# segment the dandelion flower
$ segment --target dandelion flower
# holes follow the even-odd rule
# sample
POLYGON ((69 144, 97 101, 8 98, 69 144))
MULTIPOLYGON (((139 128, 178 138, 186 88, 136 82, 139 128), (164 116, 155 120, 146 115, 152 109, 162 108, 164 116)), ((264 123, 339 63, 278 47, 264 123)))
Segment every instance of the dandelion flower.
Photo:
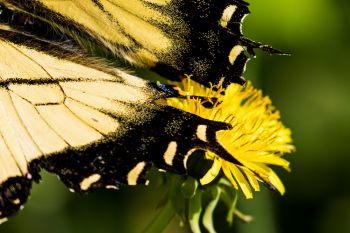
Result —
POLYGON ((200 180, 201 184, 205 185, 211 182, 219 175, 221 170, 236 189, 240 187, 246 198, 253 198, 252 188, 255 191, 260 191, 259 182, 260 181, 284 194, 285 189, 281 181, 274 171, 268 165, 274 165, 279 166, 289 171, 289 162, 282 158, 283 154, 292 152, 294 149, 291 138, 291 131, 282 124, 279 113, 272 105, 269 97, 263 96, 261 91, 253 88, 250 81, 244 86, 236 84, 231 84, 224 90, 220 84, 208 88, 194 82, 189 77, 181 83, 178 83, 179 91, 188 96, 187 98, 171 98, 166 100, 166 104, 192 113, 211 120, 225 122, 231 124, 232 129, 219 132, 218 139, 221 144, 241 165, 234 164, 209 151, 205 155, 207 159, 213 160, 213 165, 208 171, 200 180), (213 107, 207 108, 203 99, 207 99, 206 101, 214 100, 213 107), (206 98, 197 99, 190 96, 201 96, 206 98))

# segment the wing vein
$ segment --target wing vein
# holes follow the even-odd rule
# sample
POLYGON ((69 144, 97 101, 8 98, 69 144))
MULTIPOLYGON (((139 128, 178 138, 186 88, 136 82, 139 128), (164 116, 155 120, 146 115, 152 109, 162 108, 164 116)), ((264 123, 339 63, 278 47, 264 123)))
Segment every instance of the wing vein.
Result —
POLYGON ((41 67, 44 72, 52 79, 53 79, 52 75, 45 69, 43 65, 42 65, 33 58, 30 56, 29 56, 21 50, 15 46, 14 46, 10 43, 8 43, 8 45, 15 49, 17 51, 21 54, 26 57, 30 60, 32 61, 40 67, 41 67))
MULTIPOLYGON (((0 136, 4 144, 4 145, 11 155, 11 156, 19 170, 22 175, 24 175, 20 165, 14 156, 8 144, 3 136, 1 132, 0 131, 0 136)), ((1 154, 0 156, 2 156, 1 154)))
POLYGON ((111 113, 112 112, 105 111, 102 109, 96 108, 95 106, 89 105, 77 99, 71 98, 73 97, 67 97, 67 95, 65 99, 69 99, 73 101, 75 101, 81 104, 94 110, 98 111, 111 117, 117 120, 119 120, 122 118, 120 115, 118 119, 115 114, 111 113))
POLYGON ((105 136, 107 135, 105 134, 99 130, 92 126, 78 115, 79 114, 74 113, 64 102, 64 106, 68 109, 68 111, 72 114, 80 121, 85 125, 93 130, 94 130, 100 133, 105 136))
MULTIPOLYGON (((10 97, 11 103, 16 111, 15 111, 18 118, 20 122, 21 122, 24 129, 27 133, 31 140, 35 145, 42 155, 43 153, 39 146, 35 141, 26 125, 23 121, 21 116, 18 114, 18 110, 16 106, 13 101, 12 97, 10 94, 11 99, 10 97)), ((28 102, 28 101, 20 96, 19 96, 15 93, 11 91, 9 91, 13 94, 17 96, 27 102, 28 102)))

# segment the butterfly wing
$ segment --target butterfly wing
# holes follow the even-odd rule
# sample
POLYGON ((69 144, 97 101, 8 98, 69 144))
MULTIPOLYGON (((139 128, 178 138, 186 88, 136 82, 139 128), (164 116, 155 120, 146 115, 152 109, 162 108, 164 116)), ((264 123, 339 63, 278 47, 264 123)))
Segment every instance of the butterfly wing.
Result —
POLYGON ((0 219, 13 215, 26 201, 30 192, 32 182, 40 179, 40 170, 45 169, 56 174, 73 191, 84 192, 94 188, 115 188, 122 184, 134 185, 146 182, 143 176, 149 167, 153 165, 159 168, 181 174, 186 174, 186 160, 196 149, 211 150, 232 159, 216 140, 216 132, 229 128, 227 124, 206 120, 192 114, 167 106, 156 105, 155 100, 176 95, 170 88, 143 80, 114 68, 110 68, 101 61, 88 59, 85 55, 73 54, 60 45, 56 45, 18 32, 7 25, 0 23, 0 99, 0 219), (48 55, 47 47, 56 52, 48 55))
POLYGON ((192 74, 194 80, 206 85, 210 82, 215 83, 224 77, 225 79, 224 85, 234 82, 243 83, 242 74, 249 56, 246 52, 253 54, 253 48, 259 47, 272 52, 277 52, 269 47, 244 38, 241 31, 241 23, 243 19, 249 12, 247 3, 241 0, 198 0, 194 1, 174 0, 73 0, 61 1, 43 0, 29 1, 3 0, 5 4, 10 7, 27 13, 53 25, 57 29, 80 41, 89 41, 88 45, 93 42, 120 56, 127 61, 138 66, 151 68, 167 78, 177 80, 185 74, 192 74))

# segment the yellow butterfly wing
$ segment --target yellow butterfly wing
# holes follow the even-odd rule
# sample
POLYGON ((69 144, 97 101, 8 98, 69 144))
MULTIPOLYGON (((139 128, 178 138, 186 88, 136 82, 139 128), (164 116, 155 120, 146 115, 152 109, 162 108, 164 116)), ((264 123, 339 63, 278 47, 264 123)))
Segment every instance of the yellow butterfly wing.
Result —
POLYGON ((109 66, 99 60, 87 58, 84 54, 72 53, 64 47, 18 32, 4 24, 0 24, 0 110, 0 220, 17 212, 26 201, 30 192, 32 182, 40 180, 40 170, 45 169, 58 175, 63 182, 72 190, 82 192, 98 187, 115 188, 122 184, 136 185, 147 181, 142 177, 151 165, 181 174, 186 174, 187 159, 196 149, 213 150, 227 156, 227 153, 216 140, 215 132, 228 128, 227 124, 207 120, 171 107, 156 105, 155 100, 177 95, 171 87, 146 81, 109 66), (53 55, 47 51, 54 51, 53 55))

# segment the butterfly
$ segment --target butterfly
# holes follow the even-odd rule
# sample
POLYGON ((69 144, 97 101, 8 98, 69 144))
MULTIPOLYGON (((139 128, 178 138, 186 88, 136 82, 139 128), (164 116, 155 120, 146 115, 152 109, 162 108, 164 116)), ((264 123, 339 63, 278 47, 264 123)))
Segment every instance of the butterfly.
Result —
POLYGON ((27 200, 33 182, 39 182, 41 169, 55 173, 68 188, 77 192, 85 192, 97 188, 116 188, 122 184, 134 185, 147 183, 143 176, 151 166, 184 175, 187 174, 187 160, 195 150, 209 150, 234 163, 239 163, 222 146, 216 137, 216 133, 231 128, 228 124, 204 119, 196 115, 170 107, 157 104, 155 100, 182 96, 172 86, 147 81, 112 66, 105 60, 89 57, 87 51, 96 46, 106 52, 115 54, 124 61, 140 67, 149 68, 170 79, 177 80, 185 73, 191 73, 196 81, 206 85, 217 82, 223 78, 226 85, 232 82, 244 83, 241 76, 248 58, 246 51, 251 54, 256 46, 271 53, 279 53, 270 47, 243 38, 241 31, 241 21, 248 12, 248 4, 240 0, 215 1, 211 0, 184 1, 176 0, 78 0, 72 1, 42 0, 1 0, 0 6, 0 219, 4 219, 16 213, 27 200))

